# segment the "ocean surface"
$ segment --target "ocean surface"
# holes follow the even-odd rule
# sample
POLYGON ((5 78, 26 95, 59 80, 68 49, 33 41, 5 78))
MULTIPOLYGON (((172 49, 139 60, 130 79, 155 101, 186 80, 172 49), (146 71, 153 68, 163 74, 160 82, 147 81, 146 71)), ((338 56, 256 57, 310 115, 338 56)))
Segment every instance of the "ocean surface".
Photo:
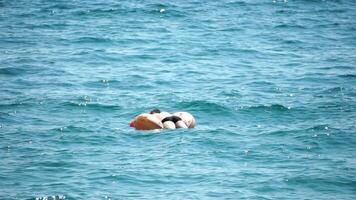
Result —
POLYGON ((0 0, 0 200, 70 199, 299 199, 356 199, 356 0, 244 0, 201 1, 195 0, 160 1, 118 1, 102 0, 90 1, 0 0), (128 124, 136 115, 155 108, 170 112, 189 111, 196 117, 198 124, 195 129, 152 131, 134 131, 128 124))

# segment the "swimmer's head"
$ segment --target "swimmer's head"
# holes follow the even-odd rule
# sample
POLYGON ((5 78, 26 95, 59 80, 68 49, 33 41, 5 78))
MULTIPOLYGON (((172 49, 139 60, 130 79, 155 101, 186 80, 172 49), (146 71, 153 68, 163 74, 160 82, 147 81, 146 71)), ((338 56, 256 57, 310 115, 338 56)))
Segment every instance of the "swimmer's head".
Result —
POLYGON ((160 110, 156 108, 157 109, 152 109, 154 110, 150 111, 150 114, 158 113, 162 113, 161 112, 160 110))

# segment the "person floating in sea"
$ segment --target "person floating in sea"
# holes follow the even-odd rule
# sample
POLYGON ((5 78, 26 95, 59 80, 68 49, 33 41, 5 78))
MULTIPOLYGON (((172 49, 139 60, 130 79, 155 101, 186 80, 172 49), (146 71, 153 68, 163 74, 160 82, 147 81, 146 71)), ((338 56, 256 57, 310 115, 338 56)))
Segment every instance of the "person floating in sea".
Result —
POLYGON ((133 120, 130 123, 130 127, 132 127, 138 130, 148 130, 161 129, 166 128, 164 129, 186 128, 194 128, 196 124, 196 121, 194 117, 190 113, 186 112, 176 112, 172 114, 167 112, 162 112, 158 109, 154 109, 149 113, 143 113, 139 115, 133 120))

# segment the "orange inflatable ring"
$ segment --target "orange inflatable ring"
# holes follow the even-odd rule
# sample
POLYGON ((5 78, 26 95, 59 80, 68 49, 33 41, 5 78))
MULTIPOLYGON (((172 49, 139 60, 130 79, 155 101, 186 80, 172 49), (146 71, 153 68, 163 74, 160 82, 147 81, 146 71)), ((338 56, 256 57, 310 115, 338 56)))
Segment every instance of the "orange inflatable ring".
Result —
POLYGON ((137 116, 133 122, 131 122, 130 126, 132 126, 136 129, 139 130, 147 130, 162 129, 163 127, 163 125, 161 121, 154 115, 145 113, 137 116))

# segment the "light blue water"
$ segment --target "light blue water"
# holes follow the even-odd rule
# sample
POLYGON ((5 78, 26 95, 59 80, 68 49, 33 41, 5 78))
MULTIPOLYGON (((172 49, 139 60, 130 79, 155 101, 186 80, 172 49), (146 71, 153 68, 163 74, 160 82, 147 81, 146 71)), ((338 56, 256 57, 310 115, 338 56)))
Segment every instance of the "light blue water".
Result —
POLYGON ((0 1, 0 199, 31 199, 54 196, 69 199, 355 199, 356 195, 356 34, 356 2, 344 0, 304 0, 199 1, 190 0, 166 1, 39 1, 0 1), (156 107, 168 111, 190 111, 197 119, 198 125, 195 129, 154 132, 139 132, 129 128, 128 123, 137 114, 148 111, 156 107))

